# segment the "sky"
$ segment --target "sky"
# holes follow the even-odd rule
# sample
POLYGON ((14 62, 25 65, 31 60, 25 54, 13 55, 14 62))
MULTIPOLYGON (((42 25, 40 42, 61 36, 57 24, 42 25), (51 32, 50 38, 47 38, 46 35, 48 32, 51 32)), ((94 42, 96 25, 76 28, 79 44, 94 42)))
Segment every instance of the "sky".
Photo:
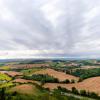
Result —
POLYGON ((69 57, 82 58, 86 57, 89 58, 95 58, 100 57, 100 0, 0 0, 0 59, 21 58, 41 58, 58 57, 71 58, 69 57))

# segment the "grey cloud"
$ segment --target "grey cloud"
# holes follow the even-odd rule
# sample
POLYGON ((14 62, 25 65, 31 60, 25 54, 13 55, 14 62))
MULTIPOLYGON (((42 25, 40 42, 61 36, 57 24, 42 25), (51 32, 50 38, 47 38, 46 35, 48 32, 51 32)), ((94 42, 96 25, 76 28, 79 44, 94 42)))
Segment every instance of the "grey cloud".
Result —
MULTIPOLYGON (((100 34, 99 36, 100 28, 99 30, 100 12, 99 14, 100 6, 99 8, 100 1, 90 0, 85 0, 87 1, 81 0, 50 0, 52 1, 46 0, 18 0, 0 0, 4 3, 3 4, 0 14, 1 16, 3 13, 3 9, 4 9, 8 11, 8 17, 10 13, 12 15, 12 19, 4 19, 0 16, 0 31, 1 35, 0 37, 3 39, 0 39, 0 50, 9 50, 26 49, 35 50, 33 49, 42 50, 46 49, 49 50, 53 50, 51 49, 58 50, 63 50, 63 56, 66 56, 83 55, 79 52, 87 54, 86 53, 85 51, 87 47, 88 52, 97 45, 91 45, 100 42, 94 40, 99 40, 100 34), (42 10, 42 8, 47 5, 53 9, 55 10, 51 10, 50 15, 46 15, 45 11, 42 10), (99 11, 94 13, 95 16, 90 16, 94 8, 95 8, 99 11), (54 21, 54 25, 52 22, 52 16, 57 16, 54 21), (63 13, 59 14, 60 10, 63 13), (55 15, 56 12, 58 12, 58 15, 55 15), (91 41, 95 42, 91 44, 91 41), (4 37, 3 33, 4 35, 5 33, 5 39, 4 37), (88 41, 88 45, 86 42, 88 41), (50 19, 47 18, 49 17, 50 19), (77 54, 74 53, 76 52, 77 54)), ((99 49, 99 48, 94 50, 96 53, 99 49)), ((53 54, 55 56, 60 55, 55 53, 55 55, 53 54)), ((49 8, 45 9, 44 10, 50 9, 48 11, 51 9, 49 8)), ((49 53, 48 56, 50 55, 49 53)))

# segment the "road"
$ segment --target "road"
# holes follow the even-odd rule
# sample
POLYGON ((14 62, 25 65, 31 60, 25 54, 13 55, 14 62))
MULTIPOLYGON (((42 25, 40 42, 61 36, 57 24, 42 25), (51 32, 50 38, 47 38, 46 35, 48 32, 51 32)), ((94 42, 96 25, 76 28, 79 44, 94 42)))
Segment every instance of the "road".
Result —
POLYGON ((77 95, 70 93, 61 92, 61 95, 70 96, 72 96, 79 99, 83 99, 86 100, 84 99, 89 100, 98 100, 96 99, 91 98, 78 95, 77 95))

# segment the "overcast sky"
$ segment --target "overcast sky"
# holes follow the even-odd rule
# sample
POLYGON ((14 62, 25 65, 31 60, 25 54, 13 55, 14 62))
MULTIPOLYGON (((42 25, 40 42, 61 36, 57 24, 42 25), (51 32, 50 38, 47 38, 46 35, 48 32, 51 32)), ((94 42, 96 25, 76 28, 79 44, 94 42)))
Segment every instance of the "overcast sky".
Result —
POLYGON ((0 0, 0 58, 20 58, 51 57, 91 57, 89 58, 95 57, 99 57, 100 55, 100 0, 0 0))

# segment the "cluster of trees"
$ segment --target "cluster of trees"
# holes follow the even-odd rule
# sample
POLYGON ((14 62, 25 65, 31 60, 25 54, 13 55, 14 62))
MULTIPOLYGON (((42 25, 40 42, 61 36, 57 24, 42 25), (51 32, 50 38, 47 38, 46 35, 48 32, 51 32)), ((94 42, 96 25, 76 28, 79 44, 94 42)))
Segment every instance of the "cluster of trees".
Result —
MULTIPOLYGON (((53 92, 52 90, 52 96, 56 98, 57 99, 52 99, 55 100, 82 100, 80 99, 79 99, 73 96, 63 95, 60 93, 62 92, 56 89, 55 88, 53 92)), ((48 100, 53 100, 51 99, 50 99, 48 100)))
POLYGON ((98 96, 99 95, 93 92, 87 92, 86 90, 82 90, 78 91, 75 87, 72 87, 72 93, 77 94, 83 96, 92 97, 90 98, 100 99, 100 97, 98 96))
POLYGON ((49 92, 45 89, 39 86, 36 86, 38 90, 39 89, 42 93, 40 93, 36 96, 37 95, 31 95, 33 94, 29 95, 21 94, 15 91, 16 92, 10 92, 12 93, 6 92, 6 88, 1 88, 0 91, 0 100, 80 100, 76 98, 71 96, 64 96, 60 94, 60 93, 56 91, 51 94, 53 95, 50 94, 50 90, 49 92))
POLYGON ((57 78, 52 77, 54 76, 49 76, 47 73, 46 75, 40 74, 34 74, 31 76, 25 76, 23 77, 24 79, 33 80, 39 81, 43 84, 48 83, 65 83, 66 84, 71 83, 75 83, 75 80, 74 79, 70 80, 67 79, 63 81, 59 81, 59 79, 57 78))
POLYGON ((46 74, 47 75, 39 74, 34 74, 31 76, 25 76, 22 78, 27 79, 39 81, 44 84, 45 83, 49 82, 52 83, 59 83, 59 80, 58 79, 53 77, 46 74))
MULTIPOLYGON (((94 66, 99 64, 94 63, 94 60, 78 60, 77 63, 81 64, 79 65, 86 66, 84 65, 88 66, 86 65, 94 66)), ((98 60, 97 59, 97 61, 98 61, 98 60)))
POLYGON ((93 92, 88 92, 85 90, 81 90, 79 91, 74 87, 73 86, 71 90, 68 90, 68 89, 58 86, 58 90, 61 92, 64 92, 71 93, 79 95, 88 97, 98 99, 100 99, 100 96, 97 96, 99 95, 93 92))
POLYGON ((77 98, 76 98, 72 96, 62 95, 62 93, 71 93, 83 96, 85 96, 93 98, 100 100, 100 98, 96 93, 92 92, 86 92, 85 90, 81 90, 79 91, 74 87, 72 87, 72 90, 69 90, 65 88, 63 88, 59 86, 57 90, 56 88, 53 92, 47 91, 47 89, 45 89, 40 86, 36 85, 36 88, 40 90, 43 94, 35 96, 36 95, 26 95, 17 93, 16 91, 11 93, 7 92, 6 93, 6 88, 1 88, 0 91, 0 100, 82 100, 77 98))
POLYGON ((78 69, 75 71, 71 73, 72 75, 82 78, 80 79, 84 79, 92 77, 100 76, 100 68, 95 68, 93 69, 78 69))
POLYGON ((70 80, 67 79, 58 83, 64 83, 68 84, 71 83, 75 83, 75 80, 74 79, 70 80))
POLYGON ((1 88, 3 89, 0 89, 0 100, 5 100, 5 88, 1 88))
POLYGON ((62 62, 53 62, 49 65, 53 68, 59 68, 63 66, 65 64, 62 62))

